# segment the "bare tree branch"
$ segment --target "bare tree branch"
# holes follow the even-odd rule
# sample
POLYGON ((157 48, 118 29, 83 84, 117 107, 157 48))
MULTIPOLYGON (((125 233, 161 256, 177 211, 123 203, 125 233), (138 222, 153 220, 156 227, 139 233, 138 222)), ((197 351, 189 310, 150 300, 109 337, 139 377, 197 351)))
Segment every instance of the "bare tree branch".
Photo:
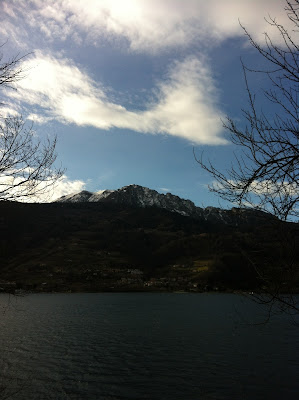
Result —
MULTIPOLYGON (((269 17, 266 21, 278 30, 283 40, 283 46, 275 45, 270 36, 265 32, 265 43, 263 47, 255 41, 245 27, 241 26, 250 43, 269 63, 269 68, 265 70, 256 70, 249 68, 242 63, 249 108, 242 110, 244 119, 247 123, 245 127, 241 127, 229 116, 224 123, 224 128, 229 131, 232 143, 239 147, 241 151, 241 155, 236 156, 235 161, 230 169, 224 173, 220 171, 213 165, 203 159, 203 154, 196 158, 200 165, 213 176, 217 184, 211 186, 210 190, 220 195, 223 199, 231 201, 240 205, 250 205, 271 212, 281 219, 286 220, 290 217, 299 217, 299 211, 298 203, 299 197, 299 55, 299 47, 291 34, 273 18, 269 17), (272 88, 263 91, 264 97, 272 106, 273 113, 269 115, 257 110, 255 94, 251 91, 248 80, 248 73, 262 73, 268 78, 272 88)), ((298 14, 299 0, 287 1, 286 11, 295 28, 299 25, 298 14)))
MULTIPOLYGON (((293 26, 293 30, 288 30, 270 15, 266 20, 269 25, 277 30, 282 40, 280 45, 276 44, 268 33, 264 34, 265 41, 263 46, 256 42, 244 26, 240 25, 250 44, 265 60, 268 66, 265 70, 250 68, 242 63, 248 101, 248 109, 241 109, 245 122, 241 125, 228 116, 222 125, 230 134, 231 141, 239 151, 235 156, 230 168, 225 171, 220 170, 212 163, 204 158, 203 152, 198 156, 194 154, 197 161, 214 179, 214 183, 210 186, 210 190, 224 199, 237 204, 242 207, 250 206, 273 214, 283 221, 290 219, 298 218, 299 214, 299 48, 298 40, 299 34, 299 0, 286 0, 285 11, 293 26), (263 89, 262 94, 270 106, 268 114, 258 109, 255 93, 251 90, 248 79, 250 74, 263 74, 268 81, 270 89, 263 89)), ((280 266, 276 271, 270 268, 265 270, 259 265, 253 264, 259 276, 265 284, 264 292, 266 299, 261 296, 257 297, 263 302, 279 302, 282 309, 286 309, 299 311, 298 304, 295 304, 291 291, 293 279, 298 279, 298 261, 287 264, 281 259, 280 266), (285 296, 286 289, 290 292, 291 296, 285 296), (286 280, 289 284, 285 285, 286 280)), ((281 246, 291 250, 281 237, 281 246)))
MULTIPOLYGON (((0 117, 0 200, 13 201, 27 201, 30 199, 38 200, 39 196, 43 195, 49 191, 49 190, 63 174, 64 170, 59 167, 53 167, 57 157, 55 150, 57 141, 56 137, 42 141, 38 139, 33 129, 32 124, 27 125, 21 116, 0 117)), ((22 62, 25 56, 18 55, 2 63, 3 57, 0 53, 0 87, 12 88, 15 89, 18 81, 24 77, 25 72, 22 65, 22 62)))
POLYGON ((56 142, 56 137, 51 142, 48 138, 44 143, 37 139, 31 125, 27 128, 22 117, 5 118, 0 124, 0 200, 20 200, 24 201, 33 197, 36 199, 47 192, 63 174, 64 171, 60 168, 54 168, 53 165, 57 157, 55 152, 56 142))

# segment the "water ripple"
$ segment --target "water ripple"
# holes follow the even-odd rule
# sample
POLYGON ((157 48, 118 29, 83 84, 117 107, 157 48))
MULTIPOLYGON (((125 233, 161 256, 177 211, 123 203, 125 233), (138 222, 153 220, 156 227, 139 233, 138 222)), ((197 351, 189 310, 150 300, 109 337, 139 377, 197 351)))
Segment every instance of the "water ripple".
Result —
POLYGON ((43 399, 68 400, 144 400, 256 399, 297 399, 299 391, 298 375, 299 371, 299 340, 297 329, 289 323, 284 316, 277 317, 267 325, 255 326, 242 322, 239 315, 251 321, 262 317, 257 306, 236 295, 140 294, 46 294, 32 295, 17 299, 12 306, 5 295, 0 296, 0 306, 6 307, 0 322, 0 399, 10 395, 13 400, 43 399))

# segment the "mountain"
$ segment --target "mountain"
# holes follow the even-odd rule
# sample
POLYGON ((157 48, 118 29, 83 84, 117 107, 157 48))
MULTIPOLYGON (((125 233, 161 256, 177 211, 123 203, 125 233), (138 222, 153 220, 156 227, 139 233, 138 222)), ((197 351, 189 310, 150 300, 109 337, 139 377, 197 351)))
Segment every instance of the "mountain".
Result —
POLYGON ((115 190, 103 190, 94 193, 87 191, 82 191, 78 193, 72 194, 60 198, 55 202, 62 203, 101 203, 105 202, 114 204, 141 208, 154 207, 163 209, 180 214, 187 217, 204 220, 210 223, 232 225, 236 226, 241 225, 255 224, 273 217, 263 212, 247 208, 233 208, 230 210, 212 207, 203 208, 195 206, 193 202, 179 197, 170 193, 162 194, 154 190, 134 184, 115 190))
POLYGON ((287 288, 288 282, 299 292, 298 275, 277 274, 283 264, 298 269, 299 251, 299 229, 297 224, 288 224, 253 210, 241 209, 224 210, 211 207, 201 209, 191 202, 170 194, 163 195, 142 187, 130 186, 118 190, 93 193, 87 191, 65 197, 58 202, 48 204, 9 202, 0 202, 0 291, 12 291, 19 289, 38 291, 151 291, 155 290, 170 291, 184 290, 199 291, 215 288, 222 290, 254 290, 264 284, 258 277, 256 265, 266 278, 272 274, 287 288))
POLYGON ((154 190, 137 185, 129 185, 116 190, 104 190, 94 193, 86 191, 61 197, 57 202, 69 202, 73 203, 84 202, 111 202, 117 204, 121 204, 129 206, 146 208, 144 207, 156 207, 161 208, 187 216, 192 216, 197 214, 197 208, 192 201, 183 199, 170 193, 165 194, 161 194, 154 190))

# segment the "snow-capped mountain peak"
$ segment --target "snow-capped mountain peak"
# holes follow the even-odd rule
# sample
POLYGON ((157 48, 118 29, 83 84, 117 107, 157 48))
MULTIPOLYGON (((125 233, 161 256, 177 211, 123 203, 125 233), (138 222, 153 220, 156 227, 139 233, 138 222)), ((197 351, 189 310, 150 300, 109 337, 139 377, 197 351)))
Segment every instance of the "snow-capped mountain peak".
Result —
POLYGON ((134 184, 115 190, 101 190, 94 193, 87 191, 82 191, 78 193, 64 196, 57 200, 58 203, 96 203, 107 202, 126 206, 143 208, 150 207, 156 207, 180 214, 184 216, 204 220, 210 222, 237 225, 240 223, 254 223, 255 220, 268 217, 268 214, 256 211, 252 209, 236 209, 228 210, 212 207, 208 207, 204 209, 196 206, 192 201, 184 199, 170 193, 162 194, 152 189, 134 184))
POLYGON ((181 199, 181 198, 170 193, 162 194, 152 189, 134 184, 132 184, 116 190, 103 190, 93 193, 87 191, 83 191, 75 194, 71 194, 60 198, 56 202, 78 203, 79 202, 96 202, 109 201, 115 203, 139 207, 150 207, 155 206, 155 207, 167 209, 171 211, 180 213, 184 215, 193 215, 197 208, 190 200, 181 199))

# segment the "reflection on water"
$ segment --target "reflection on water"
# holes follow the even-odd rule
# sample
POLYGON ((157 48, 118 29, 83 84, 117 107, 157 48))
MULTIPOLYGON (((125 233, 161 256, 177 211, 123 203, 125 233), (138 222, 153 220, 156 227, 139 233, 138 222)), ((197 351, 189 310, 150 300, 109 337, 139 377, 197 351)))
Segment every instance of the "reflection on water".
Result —
POLYGON ((1 317, 0 322, 0 384, 5 388, 0 394, 0 399, 11 393, 14 400, 27 399, 108 399, 145 399, 154 400, 195 399, 297 399, 299 392, 299 328, 291 324, 286 316, 276 316, 268 324, 252 325, 263 320, 262 309, 242 296, 226 294, 202 294, 102 293, 98 294, 37 294, 19 298, 9 298, 5 295, 0 296, 1 317))

